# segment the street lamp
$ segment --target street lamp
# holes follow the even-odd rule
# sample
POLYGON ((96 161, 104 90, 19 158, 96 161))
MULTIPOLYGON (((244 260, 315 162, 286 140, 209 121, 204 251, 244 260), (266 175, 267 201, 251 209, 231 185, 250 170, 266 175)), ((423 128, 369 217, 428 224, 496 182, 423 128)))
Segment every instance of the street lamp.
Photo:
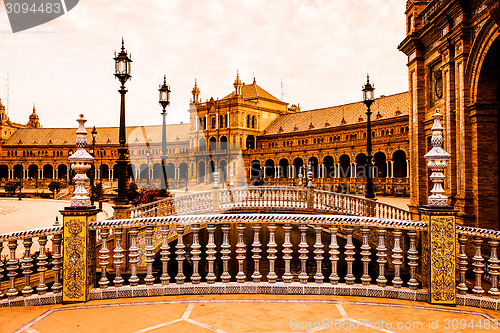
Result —
POLYGON ((127 180, 126 173, 127 161, 126 157, 127 149, 125 146, 126 142, 125 125, 125 95, 127 92, 125 85, 126 81, 131 77, 130 72, 132 60, 128 56, 127 52, 124 47, 124 42, 122 37, 122 45, 121 50, 117 56, 116 53, 114 58, 115 62, 115 77, 119 79, 121 86, 119 92, 121 94, 120 115, 119 140, 120 145, 118 149, 119 156, 117 161, 118 171, 118 196, 116 200, 116 205, 124 205, 128 204, 126 193, 127 180))
MULTIPOLYGON (((72 185, 72 177, 73 179, 72 175, 71 162, 69 165, 68 175, 69 173, 69 185, 72 185)), ((74 155, 73 154, 74 152, 71 148, 68 152, 68 156, 74 155)))
MULTIPOLYGON (((95 166, 94 161, 93 159, 91 166, 90 177, 91 196, 90 197, 92 207, 94 205, 95 193, 94 181, 95 177, 95 166)), ((93 126, 93 128, 91 132, 92 136, 92 147, 90 153, 91 156, 94 157, 95 147, 95 140, 97 132, 95 126, 93 126)))
POLYGON ((365 196, 365 198, 371 199, 375 198, 373 189, 372 168, 372 161, 371 163, 372 155, 372 146, 371 123, 371 118, 370 120, 371 112, 370 108, 374 100, 374 89, 373 85, 369 81, 369 77, 367 74, 367 81, 363 87, 363 101, 367 108, 367 113, 366 111, 367 119, 367 158, 366 162, 367 182, 365 196))
MULTIPOLYGON (((163 84, 159 86, 159 103, 162 107, 162 150, 161 163, 163 176, 161 178, 160 197, 167 197, 168 184, 165 165, 165 161, 167 152, 166 147, 166 108, 170 103, 170 93, 171 91, 169 85, 166 84, 166 75, 164 75, 164 79, 163 84)), ((148 182, 149 180, 149 173, 148 175, 148 182)))
POLYGON ((101 147, 100 152, 100 189, 101 189, 99 195, 99 209, 103 210, 102 209, 103 189, 102 184, 102 176, 103 174, 102 161, 104 153, 104 149, 102 148, 101 147))

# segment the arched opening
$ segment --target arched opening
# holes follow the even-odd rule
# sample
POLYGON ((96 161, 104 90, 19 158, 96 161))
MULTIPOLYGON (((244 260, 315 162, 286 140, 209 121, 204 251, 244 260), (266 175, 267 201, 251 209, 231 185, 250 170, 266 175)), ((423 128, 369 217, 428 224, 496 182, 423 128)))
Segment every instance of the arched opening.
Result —
POLYGON ((387 177, 387 168, 386 157, 385 153, 381 152, 377 152, 374 156, 374 164, 373 177, 376 178, 374 177, 382 178, 387 177))
MULTIPOLYGON (((294 177, 297 178, 300 172, 302 167, 303 167, 303 159, 301 158, 295 158, 293 162, 294 170, 295 168, 294 177)), ((302 174, 304 177, 304 173, 302 169, 302 174)))
POLYGON ((148 179, 149 175, 149 169, 147 164, 144 163, 140 165, 140 171, 139 178, 142 179, 148 179))
POLYGON ((9 174, 9 170, 7 165, 0 165, 0 179, 8 179, 9 174))
POLYGON ((274 161, 271 159, 269 159, 265 161, 265 177, 268 178, 275 178, 275 174, 274 161))
MULTIPOLYGON (((135 179, 135 172, 136 168, 135 165, 131 164, 127 164, 126 173, 127 178, 133 180, 135 179)), ((118 178, 118 172, 114 172, 114 178, 118 178)))
POLYGON ((211 137, 209 140, 210 150, 212 152, 214 152, 217 148, 217 141, 215 137, 211 137))
POLYGON ((361 153, 356 156, 356 177, 359 178, 366 178, 367 176, 368 169, 366 168, 367 158, 366 154, 362 153, 361 153))
POLYGON ((219 175, 220 183, 222 184, 226 183, 227 179, 227 163, 225 160, 221 160, 219 163, 219 175))
POLYGON ((206 142, 205 138, 200 138, 198 141, 198 147, 199 151, 206 151, 206 142))
POLYGON ((105 179, 109 178, 109 166, 107 164, 103 164, 100 166, 101 170, 100 174, 101 179, 105 179))
POLYGON ((179 178, 183 179, 187 179, 188 177, 189 172, 187 163, 181 163, 179 166, 179 178))
POLYGON ((334 161, 332 156, 325 156, 323 160, 324 168, 324 173, 325 171, 324 177, 327 178, 333 178, 335 177, 334 170, 334 161))
POLYGON ((254 135, 249 135, 248 137, 247 135, 246 142, 246 148, 249 149, 255 149, 255 139, 254 135))
POLYGON ((350 158, 348 155, 344 154, 345 155, 341 155, 339 159, 340 168, 340 178, 350 178, 351 176, 351 171, 350 158))
POLYGON ((33 179, 38 179, 38 166, 33 164, 30 164, 28 168, 28 178, 33 179))
POLYGON ((220 139, 220 149, 223 150, 227 150, 227 138, 226 136, 222 136, 220 139))
POLYGON ((206 171, 205 163, 204 161, 200 161, 198 165, 198 183, 204 183, 205 181, 205 169, 206 171))
POLYGON ((22 165, 18 164, 14 166, 14 178, 18 179, 22 179, 23 177, 23 169, 22 165))
MULTIPOLYGON (((313 173, 313 178, 317 178, 319 175, 319 169, 318 164, 319 166, 318 159, 315 157, 310 157, 307 163, 311 165, 311 169, 313 173)), ((307 173, 305 176, 307 177, 307 173)))
POLYGON ((259 178, 261 177, 260 162, 261 161, 255 160, 251 162, 251 178, 259 178))
POLYGON ((396 150, 398 151, 395 151, 392 158, 393 158, 393 176, 396 178, 400 178, 407 177, 407 167, 406 156, 405 152, 401 150, 396 150))
POLYGON ((118 164, 114 164, 113 169, 113 179, 118 179, 118 164))
POLYGON ((43 178, 50 179, 52 179, 54 175, 53 172, 53 166, 47 164, 43 166, 43 178))
POLYGON ((167 178, 170 179, 174 179, 175 177, 175 165, 172 163, 168 163, 166 166, 166 170, 167 178))
POLYGON ((161 163, 155 163, 153 166, 153 179, 161 179, 162 177, 162 170, 161 163))
POLYGON ((61 179, 66 179, 68 175, 68 168, 65 164, 61 164, 57 167, 58 173, 58 178, 61 179))
POLYGON ((279 162, 279 163, 280 173, 279 171, 280 178, 289 178, 289 164, 288 159, 281 159, 279 162))
POLYGON ((216 163, 212 160, 210 160, 208 166, 209 164, 209 183, 215 182, 214 181, 215 164, 216 163))

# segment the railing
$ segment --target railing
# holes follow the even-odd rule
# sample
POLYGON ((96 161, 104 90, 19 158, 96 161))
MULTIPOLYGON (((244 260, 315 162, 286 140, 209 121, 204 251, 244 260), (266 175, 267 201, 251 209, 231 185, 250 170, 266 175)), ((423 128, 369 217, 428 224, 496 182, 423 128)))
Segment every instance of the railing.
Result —
MULTIPOLYGON (((421 245, 427 237, 428 227, 425 222, 352 216, 295 214, 213 214, 98 221, 89 224, 91 235, 98 242, 90 250, 90 265, 98 268, 96 282, 90 293, 90 299, 153 295, 243 293, 318 294, 368 296, 426 300, 428 292, 424 285, 428 270, 429 248, 421 245), (145 270, 139 271, 139 234, 144 234, 145 270), (158 248, 154 247, 155 229, 160 231, 158 248), (161 267, 153 268, 156 256, 160 257, 161 267), (177 232, 177 241, 172 244, 172 228, 177 232), (177 262, 169 271, 169 261, 177 262), (115 238, 115 242, 109 242, 111 233, 115 238)), ((6 260, 0 260, 0 303, 11 305, 36 305, 61 302, 63 281, 76 278, 63 272, 62 226, 0 235, 0 251, 6 245, 10 254, 6 260)), ((457 304, 496 309, 500 306, 498 283, 500 272, 499 246, 500 231, 458 226, 450 237, 458 242, 456 257, 456 276, 457 304)), ((440 260, 455 260, 449 257, 440 260)))
POLYGON ((220 201, 219 206, 213 199, 213 191, 208 191, 185 195, 173 198, 169 198, 132 208, 130 212, 132 218, 174 215, 201 214, 214 212, 259 211, 313 212, 320 213, 340 214, 377 217, 381 218, 410 219, 410 213, 403 209, 371 200, 351 195, 306 188, 294 187, 283 187, 273 186, 267 187, 253 186, 240 188, 217 190, 220 195, 220 201))

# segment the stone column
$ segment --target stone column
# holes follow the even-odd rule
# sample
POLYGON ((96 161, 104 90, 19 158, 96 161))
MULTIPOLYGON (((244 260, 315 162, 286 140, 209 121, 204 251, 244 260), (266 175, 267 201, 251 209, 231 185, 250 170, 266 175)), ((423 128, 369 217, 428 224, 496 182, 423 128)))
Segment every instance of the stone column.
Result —
POLYGON ((386 170, 387 170, 386 174, 386 178, 390 178, 390 161, 386 161, 386 170))
POLYGON ((393 169, 394 169, 393 167, 394 161, 390 161, 390 174, 391 174, 390 178, 394 178, 393 173, 393 169))
POLYGON ((442 149, 443 139, 442 135, 443 129, 440 122, 442 115, 436 110, 432 132, 431 140, 433 147, 424 157, 431 172, 430 178, 434 185, 428 198, 428 205, 419 207, 421 218, 427 225, 427 232, 424 233, 422 241, 422 269, 423 287, 428 290, 428 302, 433 304, 456 305, 456 299, 456 215, 457 211, 448 205, 448 197, 444 195, 443 185, 445 178, 444 172, 451 155, 442 149))

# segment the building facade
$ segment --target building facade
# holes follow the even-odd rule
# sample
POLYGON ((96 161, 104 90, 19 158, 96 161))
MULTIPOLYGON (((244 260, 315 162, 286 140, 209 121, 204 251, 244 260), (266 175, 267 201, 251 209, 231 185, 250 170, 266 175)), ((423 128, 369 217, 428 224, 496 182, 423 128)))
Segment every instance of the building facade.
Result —
POLYGON ((408 73, 411 103, 409 116, 410 128, 411 211, 417 214, 417 207, 426 204, 430 188, 429 175, 423 155, 431 148, 430 142, 432 121, 431 117, 436 108, 443 114, 445 149, 452 157, 446 174, 446 191, 452 205, 458 210, 458 223, 493 229, 499 229, 499 185, 498 130, 500 79, 500 29, 500 6, 498 0, 479 0, 419 1, 409 0, 406 5, 407 35, 398 48, 408 56, 408 73))
MULTIPOLYGON (((190 124, 167 125, 167 149, 166 172, 170 188, 188 187, 192 190, 208 189, 212 186, 216 167, 219 174, 219 182, 224 186, 228 185, 230 172, 234 175, 233 181, 238 185, 252 184, 257 180, 270 184, 297 185, 300 174, 305 175, 304 166, 311 165, 316 184, 326 189, 354 193, 363 191, 366 178, 364 166, 366 162, 366 106, 361 102, 306 111, 277 99, 259 86, 254 78, 252 84, 244 84, 237 75, 232 92, 220 100, 212 98, 202 103, 199 99, 200 91, 196 82, 192 92, 193 97, 189 107, 190 124)), ((68 157, 74 150, 75 133, 73 128, 38 128, 18 128, 1 144, 0 179, 23 179, 26 186, 42 186, 55 178, 68 181, 70 177, 68 157)), ((375 190, 381 194, 409 194, 409 165, 408 118, 410 99, 408 92, 377 98, 372 106, 372 126, 375 190)), ((161 126, 127 127, 127 142, 130 160, 128 175, 144 186, 159 186, 161 175, 161 126)), ((117 176, 116 165, 118 142, 118 127, 101 128, 97 126, 94 144, 96 179, 111 180, 117 176)), ((88 143, 91 150, 92 138, 89 131, 88 143)))

